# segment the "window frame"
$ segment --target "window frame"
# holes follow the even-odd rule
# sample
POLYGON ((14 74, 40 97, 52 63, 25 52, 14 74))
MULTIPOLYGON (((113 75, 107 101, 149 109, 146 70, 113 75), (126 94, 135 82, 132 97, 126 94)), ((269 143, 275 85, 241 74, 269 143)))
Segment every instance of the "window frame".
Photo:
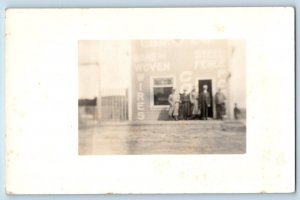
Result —
POLYGON ((176 87, 176 79, 175 75, 161 75, 157 76, 150 76, 150 108, 153 109, 168 109, 169 107, 169 105, 154 105, 154 90, 152 89, 157 88, 172 87, 172 88, 176 87), (167 84, 169 85, 155 86, 154 83, 154 79, 156 79, 157 78, 164 78, 169 79, 170 77, 173 81, 173 84, 171 85, 167 84))

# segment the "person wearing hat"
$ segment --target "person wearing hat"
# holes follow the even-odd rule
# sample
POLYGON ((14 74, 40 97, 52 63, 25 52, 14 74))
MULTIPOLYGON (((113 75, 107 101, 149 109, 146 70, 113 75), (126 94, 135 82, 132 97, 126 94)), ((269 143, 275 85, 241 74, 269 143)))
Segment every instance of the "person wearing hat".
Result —
POLYGON ((234 106, 234 119, 237 119, 235 120, 239 119, 241 111, 240 110, 238 107, 237 103, 235 103, 234 106))
POLYGON ((225 96, 222 92, 221 88, 219 88, 217 93, 215 95, 215 99, 216 109, 217 119, 218 119, 222 120, 224 115, 225 115, 225 100, 226 100, 225 96))
POLYGON ((190 114, 190 96, 188 92, 187 93, 187 88, 184 88, 184 92, 182 96, 181 95, 182 109, 182 116, 184 120, 187 120, 190 114))
POLYGON ((172 94, 169 95, 168 99, 169 105, 170 103, 169 114, 169 119, 173 119, 178 120, 179 109, 180 97, 178 93, 177 93, 175 88, 172 89, 172 94))
POLYGON ((203 86, 203 90, 200 94, 199 97, 199 101, 201 110, 202 118, 203 120, 207 120, 208 118, 208 108, 212 105, 210 105, 211 100, 210 93, 206 90, 208 90, 208 86, 206 85, 203 86))
POLYGON ((196 117, 199 113, 198 102, 199 96, 198 91, 197 93, 194 85, 190 94, 190 101, 192 105, 192 109, 191 107, 192 113, 192 119, 195 119, 196 117))

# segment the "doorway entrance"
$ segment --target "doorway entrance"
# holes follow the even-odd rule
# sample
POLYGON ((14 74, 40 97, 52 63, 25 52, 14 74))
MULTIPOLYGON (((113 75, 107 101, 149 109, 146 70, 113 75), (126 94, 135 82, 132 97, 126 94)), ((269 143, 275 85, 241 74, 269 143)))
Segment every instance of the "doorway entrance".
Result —
POLYGON ((208 116, 209 118, 213 118, 213 106, 212 91, 212 80, 210 79, 204 79, 202 80, 198 80, 199 94, 202 92, 204 84, 205 85, 209 86, 208 87, 208 88, 207 92, 208 91, 210 95, 210 107, 208 109, 208 116))

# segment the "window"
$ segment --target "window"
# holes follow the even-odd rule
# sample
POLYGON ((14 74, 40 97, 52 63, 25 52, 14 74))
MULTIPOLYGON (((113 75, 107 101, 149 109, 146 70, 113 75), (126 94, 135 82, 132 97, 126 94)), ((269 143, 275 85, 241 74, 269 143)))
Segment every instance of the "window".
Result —
POLYGON ((151 79, 152 83, 151 81, 151 105, 156 106, 167 106, 169 105, 168 98, 171 93, 172 93, 172 89, 174 86, 174 78, 172 77, 156 77, 151 79))

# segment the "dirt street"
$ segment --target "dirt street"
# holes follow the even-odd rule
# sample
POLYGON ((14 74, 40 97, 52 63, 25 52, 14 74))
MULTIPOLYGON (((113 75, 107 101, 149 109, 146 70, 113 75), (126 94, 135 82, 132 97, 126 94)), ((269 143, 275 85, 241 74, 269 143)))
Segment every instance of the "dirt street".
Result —
POLYGON ((149 154, 147 155, 156 154, 241 154, 246 152, 246 131, 242 129, 223 130, 222 126, 222 122, 216 121, 195 121, 177 122, 162 123, 134 124, 110 124, 98 125, 91 127, 87 127, 79 129, 79 155, 104 155, 149 154))

